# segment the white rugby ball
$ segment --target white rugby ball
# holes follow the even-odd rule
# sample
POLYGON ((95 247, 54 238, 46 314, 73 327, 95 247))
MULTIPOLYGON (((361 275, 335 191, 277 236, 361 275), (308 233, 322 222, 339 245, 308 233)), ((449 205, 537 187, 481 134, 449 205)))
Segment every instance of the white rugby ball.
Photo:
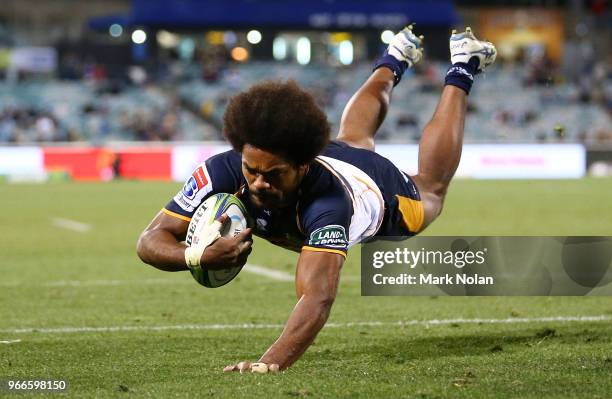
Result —
MULTIPOLYGON (((235 236, 248 227, 248 215, 244 206, 240 200, 234 195, 225 193, 219 193, 207 198, 196 210, 191 220, 188 228, 185 242, 189 246, 199 241, 198 233, 204 226, 212 224, 217 219, 224 213, 228 215, 230 219, 222 228, 220 232, 222 237, 231 237, 235 236)), ((212 288, 223 286, 235 278, 243 267, 229 267, 225 269, 215 270, 207 270, 204 265, 202 268, 194 269, 190 269, 192 275, 197 282, 207 287, 212 288)))

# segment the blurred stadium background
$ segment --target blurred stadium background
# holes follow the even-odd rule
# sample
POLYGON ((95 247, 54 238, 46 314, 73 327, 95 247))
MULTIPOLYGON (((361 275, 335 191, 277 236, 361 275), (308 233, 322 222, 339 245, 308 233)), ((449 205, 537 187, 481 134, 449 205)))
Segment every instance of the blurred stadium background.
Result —
POLYGON ((453 181, 444 214, 424 233, 438 235, 611 235, 612 161, 611 7, 608 0, 494 0, 490 1, 242 0, 2 0, 0 7, 0 361, 0 377, 69 379, 72 397, 195 397, 212 396, 313 397, 520 398, 589 397, 608 398, 612 391, 610 297, 360 297, 360 250, 352 250, 344 267, 339 295, 328 326, 299 363, 279 377, 222 375, 220 368, 235 361, 258 358, 278 334, 295 301, 292 279, 297 256, 257 239, 249 264, 235 281, 218 290, 203 289, 185 273, 163 273, 141 263, 134 254, 137 237, 152 217, 177 192, 196 164, 225 148, 220 119, 231 95, 262 79, 294 79, 312 91, 336 127, 346 101, 366 77, 391 34, 412 21, 425 36, 426 58, 395 90, 392 106, 380 132, 377 150, 407 170, 415 171, 419 133, 433 113, 448 62, 449 30, 471 26, 478 36, 496 43, 500 60, 476 82, 470 101, 463 158, 457 175, 470 178, 453 181))
MULTIPOLYGON (((473 155, 468 146, 459 174, 476 177, 576 177, 591 173, 598 175, 612 174, 612 106, 610 2, 605 0, 473 1, 364 1, 326 0, 285 2, 244 0, 233 2, 186 0, 179 1, 135 0, 76 1, 4 0, 0 12, 0 147, 0 176, 45 179, 63 171, 74 179, 105 180, 115 177, 182 180, 203 154, 224 149, 202 146, 202 142, 222 141, 222 113, 231 95, 262 79, 294 79, 312 91, 336 127, 348 98, 368 76, 373 60, 383 49, 392 32, 413 21, 426 37, 426 60, 396 88, 392 107, 379 134, 379 143, 408 144, 402 151, 413 151, 436 103, 448 62, 447 36, 452 27, 472 26, 479 37, 495 42, 499 50, 499 62, 480 78, 472 95, 466 129, 466 144, 530 144, 530 147, 476 147, 473 155), (190 156, 173 152, 183 144, 197 142, 201 148, 190 156), (576 147, 537 147, 533 144, 580 144, 576 147)), ((407 157, 388 153, 383 146, 381 151, 410 171, 414 164, 399 162, 407 157)))

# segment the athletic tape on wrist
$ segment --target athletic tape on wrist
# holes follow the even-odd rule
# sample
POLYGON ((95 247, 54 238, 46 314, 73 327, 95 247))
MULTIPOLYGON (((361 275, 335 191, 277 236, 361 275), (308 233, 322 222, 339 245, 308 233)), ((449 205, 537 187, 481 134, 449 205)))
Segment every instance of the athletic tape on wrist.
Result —
POLYGON ((186 264, 189 269, 200 268, 201 266, 201 258, 205 248, 204 246, 198 246, 194 247, 187 247, 184 253, 186 264))
POLYGON ((212 224, 204 226, 201 230, 197 231, 198 237, 194 238, 193 246, 187 247, 184 254, 187 267, 192 268, 199 268, 201 265, 201 258, 204 250, 219 238, 221 237, 220 230, 222 227, 222 223, 216 219, 212 224))

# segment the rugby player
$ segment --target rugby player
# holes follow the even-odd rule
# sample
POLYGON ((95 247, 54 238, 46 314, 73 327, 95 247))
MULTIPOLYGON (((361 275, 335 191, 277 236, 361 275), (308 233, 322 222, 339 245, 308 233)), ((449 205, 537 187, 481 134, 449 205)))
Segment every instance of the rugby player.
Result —
POLYGON ((404 72, 422 59, 422 37, 417 37, 409 26, 396 35, 374 67, 373 73, 349 101, 343 113, 338 136, 330 142, 330 128, 325 114, 316 104, 314 98, 293 82, 283 83, 268 82, 256 85, 232 98, 224 115, 224 134, 234 149, 210 158, 198 166, 185 186, 157 215, 140 236, 136 250, 143 261, 161 270, 178 271, 201 267, 213 269, 244 264, 251 250, 251 233, 282 247, 299 252, 295 281, 298 300, 280 336, 255 363, 245 361, 225 367, 224 371, 274 371, 291 366, 308 348, 327 320, 337 292, 340 272, 349 247, 371 236, 411 236, 423 230, 440 214, 448 187, 460 160, 467 99, 475 75, 495 61, 496 49, 491 43, 477 40, 469 28, 450 37, 451 63, 439 103, 431 120, 424 129, 419 146, 418 174, 412 177, 401 171, 388 160, 374 152, 374 136, 385 116, 394 86, 399 83, 404 72), (233 238, 219 238, 206 248, 195 252, 183 244, 190 219, 199 204, 214 193, 237 193, 256 224, 233 238))

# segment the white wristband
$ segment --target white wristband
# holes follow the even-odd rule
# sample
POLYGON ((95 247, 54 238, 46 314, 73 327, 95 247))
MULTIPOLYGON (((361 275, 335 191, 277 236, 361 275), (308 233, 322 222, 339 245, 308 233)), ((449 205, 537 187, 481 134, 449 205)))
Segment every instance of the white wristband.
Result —
POLYGON ((219 238, 221 237, 220 230, 223 225, 216 219, 211 225, 203 225, 199 231, 196 231, 197 235, 194 239, 192 246, 187 247, 185 250, 185 259, 187 267, 191 269, 195 268, 199 269, 201 265, 201 258, 203 253, 206 248, 219 238))
POLYGON ((186 264, 189 269, 197 269, 201 267, 200 261, 205 248, 204 246, 198 246, 194 247, 187 247, 184 252, 186 264))

